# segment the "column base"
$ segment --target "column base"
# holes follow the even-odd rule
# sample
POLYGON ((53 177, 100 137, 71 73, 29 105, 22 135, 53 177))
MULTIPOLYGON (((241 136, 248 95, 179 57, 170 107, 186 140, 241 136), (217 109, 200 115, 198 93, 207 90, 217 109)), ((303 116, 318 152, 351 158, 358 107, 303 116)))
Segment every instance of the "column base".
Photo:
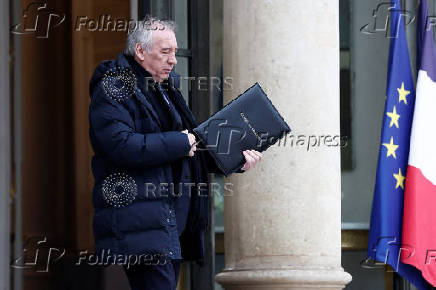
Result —
POLYGON ((307 290, 324 289, 339 290, 344 288, 352 279, 351 275, 341 269, 334 270, 322 269, 288 269, 272 270, 268 269, 264 270, 226 270, 216 275, 216 281, 222 285, 227 290, 249 290, 253 289, 260 290, 265 289, 289 290, 287 289, 298 290, 307 290))

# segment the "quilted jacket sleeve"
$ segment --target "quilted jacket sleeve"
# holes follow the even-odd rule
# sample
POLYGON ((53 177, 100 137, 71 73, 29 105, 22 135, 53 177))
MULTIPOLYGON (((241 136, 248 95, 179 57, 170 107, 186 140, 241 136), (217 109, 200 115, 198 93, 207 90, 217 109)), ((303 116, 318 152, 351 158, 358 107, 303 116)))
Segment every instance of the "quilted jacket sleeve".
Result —
POLYGON ((101 87, 97 86, 92 96, 89 113, 91 134, 93 134, 98 147, 102 151, 118 166, 123 167, 145 167, 154 166, 174 161, 189 154, 190 148, 189 140, 186 134, 177 131, 145 134, 138 133, 134 131, 134 122, 131 116, 125 107, 117 101, 112 99, 106 95, 101 87))

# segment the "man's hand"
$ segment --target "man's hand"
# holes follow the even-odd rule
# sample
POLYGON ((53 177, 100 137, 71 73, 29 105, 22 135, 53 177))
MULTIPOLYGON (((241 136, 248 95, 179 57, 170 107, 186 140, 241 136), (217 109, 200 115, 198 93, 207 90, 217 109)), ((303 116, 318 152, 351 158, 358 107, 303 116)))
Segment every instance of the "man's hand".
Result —
POLYGON ((187 131, 189 130, 184 130, 180 132, 187 134, 188 135, 189 143, 191 147, 191 149, 188 155, 189 156, 191 157, 194 156, 194 152, 196 151, 196 140, 195 135, 192 134, 187 131))
POLYGON ((262 155, 260 152, 253 150, 244 150, 243 153, 245 157, 246 162, 242 168, 241 169, 245 171, 247 171, 251 168, 252 168, 262 159, 262 155))

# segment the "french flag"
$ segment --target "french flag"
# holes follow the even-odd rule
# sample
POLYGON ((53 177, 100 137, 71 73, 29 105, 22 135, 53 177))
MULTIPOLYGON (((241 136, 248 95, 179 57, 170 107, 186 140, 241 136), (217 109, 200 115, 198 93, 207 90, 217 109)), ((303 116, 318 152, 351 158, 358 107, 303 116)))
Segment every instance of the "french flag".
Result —
POLYGON ((431 284, 436 287, 436 54, 433 36, 432 24, 428 17, 428 5, 427 0, 421 0, 418 22, 418 75, 416 87, 416 97, 410 141, 410 147, 407 171, 405 183, 403 220, 402 235, 402 244, 401 261, 413 266, 422 272, 422 276, 431 284))

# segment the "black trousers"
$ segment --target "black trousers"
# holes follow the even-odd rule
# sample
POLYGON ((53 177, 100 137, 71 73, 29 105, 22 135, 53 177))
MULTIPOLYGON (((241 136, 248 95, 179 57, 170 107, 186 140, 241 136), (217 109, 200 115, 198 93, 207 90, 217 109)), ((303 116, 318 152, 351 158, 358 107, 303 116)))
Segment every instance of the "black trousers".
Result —
POLYGON ((127 266, 124 266, 124 270, 126 274, 130 284, 132 290, 176 290, 178 281, 181 264, 182 260, 169 260, 163 265, 131 265, 127 270, 127 266))

